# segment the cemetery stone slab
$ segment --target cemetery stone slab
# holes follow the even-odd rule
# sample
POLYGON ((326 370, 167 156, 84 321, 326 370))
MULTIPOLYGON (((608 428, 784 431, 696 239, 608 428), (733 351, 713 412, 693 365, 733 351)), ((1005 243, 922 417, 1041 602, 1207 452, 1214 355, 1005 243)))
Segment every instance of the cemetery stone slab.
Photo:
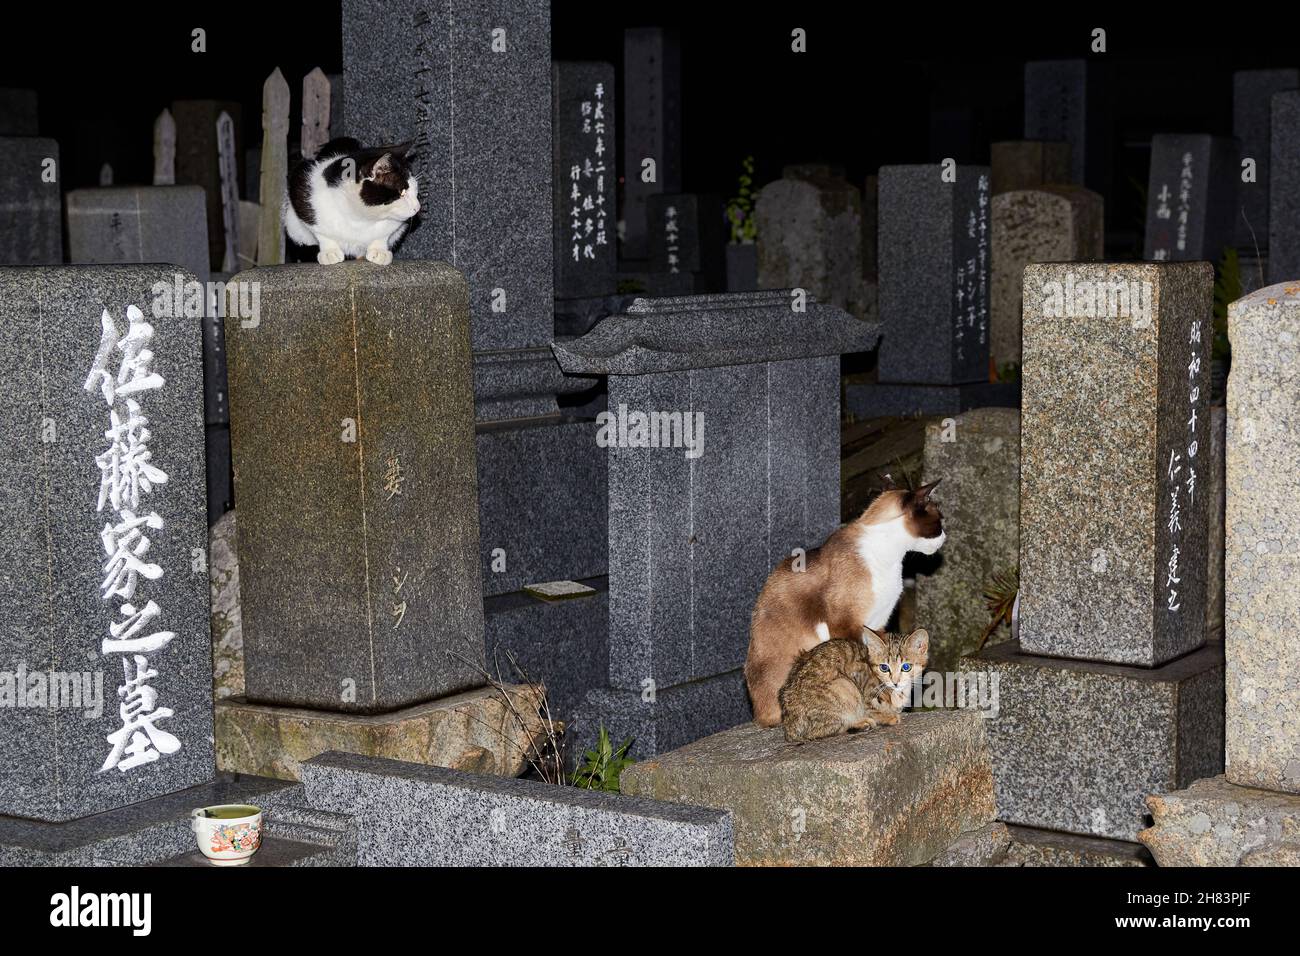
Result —
POLYGON ((1233 134, 1238 143, 1238 161, 1236 168, 1241 169, 1240 159, 1252 158, 1256 165, 1254 183, 1239 183, 1237 207, 1234 212, 1234 230, 1235 244, 1246 249, 1267 248, 1269 237, 1269 209, 1271 142, 1271 97, 1276 93, 1300 88, 1300 69, 1272 69, 1238 71, 1233 74, 1233 134))
POLYGON ((986 671, 996 684, 997 711, 986 723, 997 801, 997 817, 1004 822, 1130 841, 1144 825, 1146 795, 1175 789, 1222 770, 1224 672, 1222 647, 1211 645, 1155 669, 1041 657, 1023 653, 1015 642, 1005 642, 963 660, 963 666, 986 671))
POLYGON ((680 38, 675 32, 658 28, 633 28, 624 31, 623 86, 624 170, 625 192, 621 214, 626 223, 624 240, 621 251, 623 258, 634 260, 646 259, 649 254, 648 198, 661 192, 678 193, 682 187, 682 95, 680 38), (655 179, 648 183, 643 176, 646 159, 654 159, 655 179))
POLYGON ((956 182, 945 182, 941 165, 882 166, 879 193, 879 312, 884 324, 878 367, 880 382, 947 385, 989 380, 989 168, 978 166, 955 167, 956 182))
POLYGON ((741 865, 916 865, 929 861, 961 834, 987 825, 994 818, 993 783, 982 718, 968 712, 920 712, 904 714, 899 724, 800 745, 787 743, 780 728, 761 728, 749 722, 627 768, 620 777, 623 794, 731 810, 735 829, 736 862, 741 865))
POLYGON ((91 264, 122 263, 173 263, 194 274, 201 283, 210 279, 206 202, 203 190, 196 186, 120 186, 72 190, 66 196, 69 255, 72 262, 91 264))
POLYGON ((686 272, 697 274, 696 289, 703 292, 724 291, 725 281, 724 247, 726 243, 722 201, 718 196, 666 193, 649 197, 647 201, 651 269, 656 272, 672 274, 686 272))
POLYGON ((0 403, 0 441, 7 450, 0 468, 0 523, 13 537, 0 555, 4 613, 0 621, 0 814, 63 822, 180 790, 212 777, 211 709, 212 677, 206 573, 196 558, 206 550, 200 345, 197 322, 154 315, 154 283, 170 283, 177 270, 152 265, 0 269, 0 403))
POLYGON ((1210 454, 1209 373, 1212 267, 1207 263, 1055 263, 1027 265, 1024 276, 1024 361, 1022 375, 1020 636, 1025 652, 1153 667, 1192 651, 1205 641, 1210 454))
POLYGON ((561 298, 610 295, 615 291, 617 231, 616 186, 619 170, 615 157, 615 87, 613 66, 602 62, 555 62, 552 69, 554 177, 554 296, 561 298))
POLYGON ((1144 259, 1160 261, 1208 260, 1217 264, 1232 239, 1233 217, 1240 173, 1234 166, 1237 150, 1231 140, 1207 135, 1157 134, 1152 140, 1145 234, 1144 259))
POLYGON ((174 130, 174 183, 201 187, 204 193, 206 238, 208 251, 208 263, 201 275, 205 275, 208 268, 215 269, 221 266, 225 254, 226 242, 223 225, 222 182, 217 123, 223 111, 231 117, 235 143, 234 156, 240 157, 243 143, 242 128, 242 111, 239 102, 211 100, 175 100, 171 105, 174 130))
POLYGON ((1071 181, 1071 154, 1069 142, 1007 141, 990 144, 991 172, 991 191, 994 196, 1007 191, 1032 189, 1047 184, 1065 184, 1071 181))
POLYGON ((303 783, 311 806, 360 818, 359 863, 363 866, 729 866, 734 861, 731 815, 724 812, 554 785, 531 780, 493 777, 372 757, 327 753, 302 765, 303 783))
POLYGON ((1300 395, 1300 283, 1263 288, 1229 305, 1229 334, 1233 348, 1233 366, 1228 385, 1226 462, 1225 641, 1228 675, 1227 776, 1231 783, 1300 793, 1300 730, 1295 719, 1300 703, 1300 595, 1297 591, 1300 559, 1300 485, 1295 466, 1300 447, 1297 414, 1300 395))
POLYGON ((0 265, 33 265, 58 264, 63 261, 62 234, 62 203, 59 184, 59 145, 52 139, 0 137, 0 265))
POLYGON ((1024 136, 1026 140, 1065 141, 1070 147, 1070 181, 1107 196, 1113 159, 1111 152, 1110 87, 1104 64, 1081 59, 1028 62, 1025 66, 1024 83, 1024 136))
POLYGON ((463 277, 446 264, 408 261, 381 266, 361 261, 329 266, 306 265, 246 271, 235 281, 261 284, 260 320, 226 318, 227 335, 247 695, 254 702, 357 712, 390 710, 480 685, 483 656, 477 498, 466 288, 463 277))
POLYGON ((1300 278, 1300 89, 1275 94, 1272 99, 1269 235, 1268 274, 1270 283, 1289 282, 1300 278))

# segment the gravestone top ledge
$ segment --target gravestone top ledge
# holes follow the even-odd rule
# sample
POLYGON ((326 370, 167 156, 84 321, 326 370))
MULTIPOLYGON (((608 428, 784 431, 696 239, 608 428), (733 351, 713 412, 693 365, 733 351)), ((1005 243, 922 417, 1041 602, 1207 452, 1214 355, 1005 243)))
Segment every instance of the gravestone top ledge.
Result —
POLYGON ((791 289, 754 292, 636 299, 625 313, 606 318, 583 337, 551 344, 557 359, 566 375, 635 375, 799 359, 868 351, 876 347, 881 331, 879 323, 859 320, 837 307, 816 302, 812 295, 807 295, 805 312, 793 311, 791 289))

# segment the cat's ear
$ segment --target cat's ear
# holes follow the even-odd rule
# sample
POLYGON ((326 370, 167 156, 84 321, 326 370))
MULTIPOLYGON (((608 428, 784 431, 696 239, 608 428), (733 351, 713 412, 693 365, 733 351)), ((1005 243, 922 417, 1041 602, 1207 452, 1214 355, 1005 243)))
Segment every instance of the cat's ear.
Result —
POLYGON ((395 163, 395 157, 391 151, 386 151, 383 155, 378 158, 370 169, 369 175, 375 178, 388 175, 392 173, 395 163))
POLYGON ((884 659, 888 652, 888 640, 886 635, 864 625, 861 641, 867 649, 869 657, 875 659, 884 659))
POLYGON ((942 479, 936 479, 935 481, 925 484, 914 490, 911 494, 912 500, 916 503, 921 504, 927 501, 934 488, 940 483, 942 479))
POLYGON ((923 628, 916 628, 906 638, 903 646, 904 656, 915 662, 923 664, 928 658, 929 636, 928 631, 923 628))

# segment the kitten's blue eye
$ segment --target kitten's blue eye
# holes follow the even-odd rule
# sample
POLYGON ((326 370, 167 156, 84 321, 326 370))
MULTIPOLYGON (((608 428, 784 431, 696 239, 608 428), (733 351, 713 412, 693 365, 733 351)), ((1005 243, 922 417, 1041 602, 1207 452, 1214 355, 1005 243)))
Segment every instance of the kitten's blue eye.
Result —
POLYGON ((882 671, 888 673, 890 670, 890 665, 881 663, 880 667, 882 671))
POLYGON ((902 663, 902 671, 906 672, 910 671, 911 667, 911 663, 902 663))

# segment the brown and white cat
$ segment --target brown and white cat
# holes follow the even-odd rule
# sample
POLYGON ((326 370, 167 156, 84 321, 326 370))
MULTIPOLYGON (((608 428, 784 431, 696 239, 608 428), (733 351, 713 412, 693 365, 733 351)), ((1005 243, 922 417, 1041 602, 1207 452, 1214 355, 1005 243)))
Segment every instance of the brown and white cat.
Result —
POLYGON ((779 694, 784 735, 791 742, 814 740, 878 726, 896 724, 910 697, 913 684, 925 667, 928 657, 928 631, 917 629, 905 637, 864 628, 862 640, 835 640, 824 642, 800 654, 779 694))
POLYGON ((884 629, 902 592, 902 561, 910 550, 933 555, 945 541, 941 512, 930 496, 938 480, 911 491, 890 489, 881 493, 858 518, 835 531, 821 547, 806 553, 803 571, 795 570, 795 558, 787 558, 770 575, 756 603, 751 620, 751 638, 744 670, 756 722, 765 727, 781 723, 779 693, 800 653, 833 638, 861 639, 864 627, 874 630, 884 629))

